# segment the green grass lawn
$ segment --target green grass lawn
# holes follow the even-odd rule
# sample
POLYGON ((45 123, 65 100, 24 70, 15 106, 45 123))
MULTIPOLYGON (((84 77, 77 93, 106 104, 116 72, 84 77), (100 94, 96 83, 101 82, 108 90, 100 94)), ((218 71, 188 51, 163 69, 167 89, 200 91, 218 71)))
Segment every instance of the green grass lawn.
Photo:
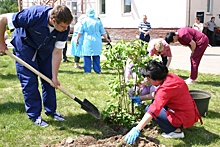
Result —
MULTIPOLYGON (((7 56, 1 56, 0 59, 0 124, 0 147, 16 147, 33 146, 52 145, 70 136, 74 138, 81 135, 89 135, 99 139, 106 137, 104 131, 106 126, 99 126, 100 121, 88 114, 82 109, 81 109, 79 104, 63 93, 57 90, 57 96, 58 112, 65 116, 66 120, 65 122, 57 122, 45 115, 42 109, 42 116, 50 125, 45 128, 34 126, 32 122, 28 118, 25 112, 23 98, 19 81, 18 81, 16 73, 14 60, 7 56)), ((185 130, 184 131, 186 137, 183 139, 164 139, 158 134, 154 136, 160 143, 169 146, 180 146, 187 147, 191 146, 196 147, 206 147, 204 146, 215 147, 220 146, 220 101, 219 95, 220 95, 220 75, 202 74, 200 72, 198 80, 195 85, 189 85, 189 89, 194 90, 203 90, 208 92, 212 95, 210 100, 208 113, 206 117, 203 117, 204 124, 202 126, 198 122, 194 126, 185 130)), ((82 100, 86 98, 102 111, 106 106, 107 101, 111 99, 109 93, 108 82, 114 75, 113 71, 106 69, 102 69, 102 74, 84 74, 82 69, 74 69, 73 58, 69 57, 72 62, 65 63, 61 63, 59 74, 59 78, 62 87, 63 87, 68 91, 82 100)), ((175 73, 183 78, 187 78, 189 74, 189 71, 177 70, 171 70, 171 72, 175 73)))

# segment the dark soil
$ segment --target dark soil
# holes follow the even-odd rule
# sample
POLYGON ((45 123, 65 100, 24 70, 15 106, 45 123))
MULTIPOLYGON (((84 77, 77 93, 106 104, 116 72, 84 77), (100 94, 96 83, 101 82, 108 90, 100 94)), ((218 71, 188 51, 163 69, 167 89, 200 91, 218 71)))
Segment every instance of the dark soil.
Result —
POLYGON ((74 139, 70 137, 64 139, 57 144, 49 145, 43 145, 43 147, 165 147, 165 145, 161 145, 157 139, 155 139, 155 137, 158 133, 158 128, 155 126, 151 124, 151 125, 146 126, 147 129, 142 130, 141 135, 148 136, 146 137, 138 137, 135 142, 131 145, 126 144, 124 141, 125 136, 126 134, 129 130, 120 126, 114 125, 104 124, 103 122, 99 122, 98 126, 102 125, 102 126, 106 125, 106 127, 101 127, 105 129, 102 130, 102 132, 106 137, 102 139, 97 139, 92 136, 85 136, 83 135, 78 137, 74 139))

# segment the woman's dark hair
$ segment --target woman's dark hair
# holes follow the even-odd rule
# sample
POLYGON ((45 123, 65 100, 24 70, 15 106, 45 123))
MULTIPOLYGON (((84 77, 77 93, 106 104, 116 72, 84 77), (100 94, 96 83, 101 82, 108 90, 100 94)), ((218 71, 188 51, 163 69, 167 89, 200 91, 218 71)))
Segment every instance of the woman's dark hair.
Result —
POLYGON ((196 20, 200 21, 200 18, 198 17, 196 17, 196 20))
POLYGON ((168 69, 165 65, 164 66, 162 62, 158 62, 154 60, 150 60, 147 65, 145 70, 144 70, 142 74, 144 77, 148 77, 154 80, 164 80, 166 77, 168 73, 168 69))
POLYGON ((176 32, 169 32, 166 34, 165 41, 169 44, 174 41, 173 38, 176 34, 174 33, 176 32))

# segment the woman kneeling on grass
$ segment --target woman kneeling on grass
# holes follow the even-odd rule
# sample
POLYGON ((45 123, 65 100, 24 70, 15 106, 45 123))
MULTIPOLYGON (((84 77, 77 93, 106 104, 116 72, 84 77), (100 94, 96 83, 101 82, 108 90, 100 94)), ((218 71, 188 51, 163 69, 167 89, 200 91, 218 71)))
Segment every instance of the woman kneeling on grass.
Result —
MULTIPOLYGON (((136 139, 139 135, 141 130, 152 120, 157 123, 163 132, 162 136, 166 138, 184 138, 184 134, 182 131, 183 128, 188 128, 192 126, 200 119, 202 125, 202 121, 199 113, 195 103, 189 92, 188 86, 186 84, 183 79, 176 75, 168 72, 167 67, 160 62, 155 61, 151 60, 146 67, 146 71, 142 75, 149 80, 151 84, 157 87, 153 100, 152 104, 146 107, 146 112, 144 116, 137 126, 132 128, 126 136, 125 140, 128 144, 132 144, 136 139)), ((135 97, 131 97, 135 102, 139 102, 143 99, 137 96, 135 97)))

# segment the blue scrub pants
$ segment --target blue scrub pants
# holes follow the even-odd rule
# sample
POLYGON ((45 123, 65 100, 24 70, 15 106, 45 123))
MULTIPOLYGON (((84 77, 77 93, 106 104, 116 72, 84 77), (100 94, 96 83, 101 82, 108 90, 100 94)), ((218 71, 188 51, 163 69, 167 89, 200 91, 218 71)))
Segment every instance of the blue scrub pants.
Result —
MULTIPOLYGON (((173 132, 178 128, 174 126, 168 121, 166 113, 166 109, 164 107, 159 114, 156 119, 152 119, 154 122, 158 124, 162 131, 166 133, 166 134, 172 132, 173 132)), ((148 109, 150 105, 149 105, 145 108, 145 111, 146 113, 148 109)))
POLYGON ((99 55, 97 56, 84 56, 84 72, 87 73, 91 73, 92 66, 93 66, 93 70, 97 73, 100 73, 101 72, 100 61, 100 56, 99 55))
MULTIPOLYGON (((34 73, 19 63, 16 62, 16 67, 18 78, 20 81, 24 98, 25 104, 26 112, 29 117, 29 118, 34 120, 41 115, 42 107, 42 101, 44 106, 45 112, 46 114, 50 114, 55 112, 57 107, 56 102, 56 97, 55 88, 54 88, 47 82, 41 79, 42 95, 42 100, 40 93, 38 89, 39 84, 38 83, 38 76, 34 73)), ((20 52, 15 52, 17 56, 29 64, 47 77, 51 79, 52 77, 52 66, 51 64, 52 56, 49 57, 43 61, 37 56, 37 57, 34 62, 30 60, 33 58, 31 57, 25 56, 19 53, 20 52)))

